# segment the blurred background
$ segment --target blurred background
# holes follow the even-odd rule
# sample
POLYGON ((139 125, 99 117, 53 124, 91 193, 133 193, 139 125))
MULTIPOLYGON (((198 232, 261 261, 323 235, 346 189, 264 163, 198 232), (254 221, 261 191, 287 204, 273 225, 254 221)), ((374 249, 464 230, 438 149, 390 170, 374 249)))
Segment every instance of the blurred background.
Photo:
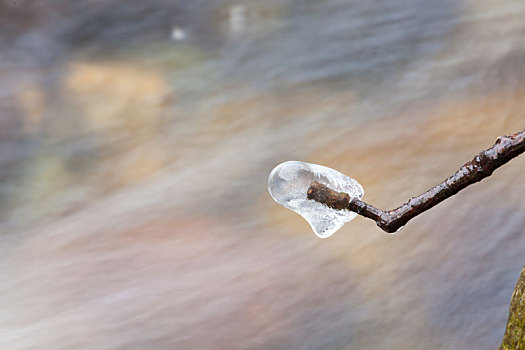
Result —
POLYGON ((386 1, 328 0, 324 1, 292 0, 150 0, 0 0, 0 349, 495 349, 501 342, 513 288, 525 261, 525 156, 514 160, 487 179, 411 221, 398 235, 387 235, 371 221, 358 217, 327 240, 318 239, 300 216, 275 204, 267 192, 267 177, 274 166, 286 160, 300 160, 332 167, 358 180, 365 189, 364 200, 383 209, 391 209, 445 179, 482 149, 490 147, 499 135, 515 133, 525 128, 525 3, 521 0, 394 0, 386 1))

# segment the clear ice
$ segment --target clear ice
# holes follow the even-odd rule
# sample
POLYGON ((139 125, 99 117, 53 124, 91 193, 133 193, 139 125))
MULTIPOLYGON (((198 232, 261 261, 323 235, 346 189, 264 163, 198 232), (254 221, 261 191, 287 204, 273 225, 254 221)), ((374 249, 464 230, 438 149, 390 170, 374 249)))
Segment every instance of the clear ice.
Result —
POLYGON ((287 161, 276 166, 270 174, 268 181, 268 189, 273 199, 279 204, 294 211, 303 217, 310 225, 317 236, 321 238, 327 238, 337 231, 343 224, 354 219, 357 214, 347 210, 334 210, 316 201, 307 199, 307 190, 312 182, 317 181, 336 191, 348 193, 351 198, 356 198, 361 199, 364 193, 362 186, 355 180, 333 169, 319 165, 296 161, 287 161))

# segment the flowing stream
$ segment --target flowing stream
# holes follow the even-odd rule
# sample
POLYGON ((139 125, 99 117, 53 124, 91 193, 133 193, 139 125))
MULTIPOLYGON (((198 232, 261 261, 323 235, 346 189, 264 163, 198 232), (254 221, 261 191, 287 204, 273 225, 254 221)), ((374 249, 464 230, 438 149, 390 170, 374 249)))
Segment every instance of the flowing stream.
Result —
POLYGON ((389 210, 442 181, 482 149, 490 147, 499 135, 517 132, 525 128, 525 2, 484 0, 442 1, 418 0, 365 1, 347 0, 195 0, 189 1, 1 0, 0 15, 0 349, 496 349, 501 341, 513 288, 525 261, 525 157, 518 158, 486 179, 411 221, 398 235, 386 235, 372 221, 358 217, 325 240, 315 236, 302 218, 276 204, 267 192, 267 176, 275 166, 290 159, 325 165, 358 180, 365 190, 364 201, 389 210))

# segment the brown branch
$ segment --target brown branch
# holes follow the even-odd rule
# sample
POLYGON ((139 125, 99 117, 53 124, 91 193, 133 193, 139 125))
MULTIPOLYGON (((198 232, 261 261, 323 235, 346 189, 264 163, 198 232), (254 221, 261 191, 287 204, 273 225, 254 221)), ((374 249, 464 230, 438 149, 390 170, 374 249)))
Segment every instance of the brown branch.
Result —
POLYGON ((498 168, 525 151, 525 130, 510 136, 500 136, 492 147, 479 153, 474 159, 466 163, 454 174, 438 185, 418 196, 412 198, 407 202, 395 209, 388 211, 383 211, 355 198, 351 199, 348 194, 335 191, 318 182, 313 182, 308 189, 307 198, 320 202, 334 209, 346 209, 375 221, 380 228, 387 232, 393 233, 400 229, 411 219, 457 193, 466 187, 489 176, 498 168))

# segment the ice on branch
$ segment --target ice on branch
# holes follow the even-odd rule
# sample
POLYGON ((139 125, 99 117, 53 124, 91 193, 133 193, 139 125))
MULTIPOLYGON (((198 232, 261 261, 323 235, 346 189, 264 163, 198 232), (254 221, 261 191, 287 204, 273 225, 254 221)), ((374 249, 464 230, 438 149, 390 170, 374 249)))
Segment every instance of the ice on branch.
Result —
POLYGON ((362 186, 355 180, 333 169, 324 166, 296 161, 288 161, 279 165, 272 170, 268 180, 268 189, 273 199, 279 204, 294 211, 303 217, 311 226, 314 232, 318 237, 323 238, 329 237, 334 233, 345 223, 355 218, 357 214, 348 210, 336 210, 314 200, 307 199, 307 192, 310 186, 314 182, 318 182, 326 186, 335 191, 346 193, 352 198, 361 199, 364 193, 362 186))
POLYGON ((310 223, 316 234, 320 237, 328 237, 341 227, 343 223, 354 218, 356 213, 375 221, 378 227, 389 233, 398 232, 408 221, 431 208, 469 186, 491 175, 494 171, 514 158, 525 152, 525 130, 509 136, 500 136, 492 147, 480 152, 470 161, 464 164, 456 173, 420 195, 412 198, 397 208, 385 211, 377 208, 360 200, 363 194, 362 187, 354 180, 330 168, 312 164, 297 162, 287 162, 280 165, 272 171, 269 181, 269 189, 272 196, 278 203, 299 213, 310 223))

